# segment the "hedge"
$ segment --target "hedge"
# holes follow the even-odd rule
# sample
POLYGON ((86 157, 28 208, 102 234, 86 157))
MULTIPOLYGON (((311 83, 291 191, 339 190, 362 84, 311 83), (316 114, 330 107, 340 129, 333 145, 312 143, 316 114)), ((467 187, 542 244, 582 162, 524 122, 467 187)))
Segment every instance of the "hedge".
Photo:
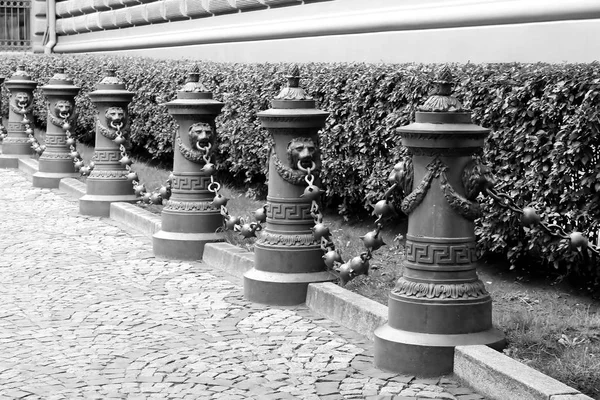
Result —
MULTIPOLYGON (((597 105, 600 100, 600 63, 586 64, 469 64, 452 66, 458 82, 454 93, 473 113, 473 121, 492 130, 485 147, 485 158, 498 179, 497 188, 509 193, 520 206, 533 205, 549 220, 565 226, 567 230, 580 230, 595 242, 600 218, 600 163, 598 159, 600 120, 597 105)), ((323 163, 323 185, 327 188, 326 197, 344 215, 367 209, 383 194, 388 172, 404 153, 396 128, 412 122, 415 109, 427 97, 432 74, 440 66, 416 64, 388 65, 310 63, 302 66, 303 86, 317 99, 318 107, 331 113, 320 135, 323 163)), ((94 108, 86 96, 102 76, 102 68, 110 59, 117 67, 119 74, 136 94, 130 106, 133 150, 139 157, 168 164, 172 159, 172 134, 177 127, 162 103, 172 100, 185 79, 191 61, 161 60, 88 56, 19 56, 0 59, 0 74, 10 76, 18 61, 24 62, 35 80, 43 84, 50 78, 53 65, 63 62, 82 89, 77 101, 80 112, 76 134, 84 143, 93 140, 94 108)), ((261 128, 255 113, 266 109, 285 81, 286 64, 232 64, 200 62, 201 80, 225 106, 217 122, 219 137, 218 167, 237 183, 249 185, 264 182, 265 165, 271 141, 266 131, 261 128)), ((512 265, 541 266, 583 278, 591 287, 600 285, 600 270, 597 259, 585 260, 580 253, 568 250, 569 241, 552 238, 540 230, 521 227, 519 216, 483 199, 486 215, 478 221, 476 231, 481 251, 505 254, 512 265)), ((40 124, 45 122, 45 105, 38 93, 35 114, 40 124)), ((5 90, 1 109, 7 110, 5 90)))

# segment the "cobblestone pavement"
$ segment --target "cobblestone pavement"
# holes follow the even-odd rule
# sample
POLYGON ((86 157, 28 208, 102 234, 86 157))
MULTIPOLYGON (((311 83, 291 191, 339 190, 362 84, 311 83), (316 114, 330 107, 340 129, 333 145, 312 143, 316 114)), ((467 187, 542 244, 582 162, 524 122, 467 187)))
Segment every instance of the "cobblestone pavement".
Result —
POLYGON ((449 378, 421 379, 379 371, 373 367, 372 344, 359 336, 324 319, 312 316, 304 307, 278 308, 252 304, 245 301, 240 286, 227 280, 225 276, 201 263, 158 260, 153 257, 150 238, 126 232, 110 220, 78 215, 78 202, 56 190, 36 189, 17 170, 0 170, 0 399, 376 399, 452 399, 469 400, 483 398, 449 378))

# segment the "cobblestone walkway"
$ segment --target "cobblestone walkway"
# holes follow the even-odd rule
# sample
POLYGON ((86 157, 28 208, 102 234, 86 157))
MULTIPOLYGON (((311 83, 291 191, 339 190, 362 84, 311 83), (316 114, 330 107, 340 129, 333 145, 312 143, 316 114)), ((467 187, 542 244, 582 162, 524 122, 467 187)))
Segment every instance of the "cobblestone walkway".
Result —
POLYGON ((34 189, 21 172, 0 169, 0 399, 403 399, 482 399, 451 379, 421 379, 382 372, 372 366, 372 344, 359 336, 326 320, 312 316, 304 307, 276 308, 251 304, 244 301, 241 288, 204 264, 154 259, 149 238, 126 232, 110 220, 78 215, 78 202, 55 190, 34 189))

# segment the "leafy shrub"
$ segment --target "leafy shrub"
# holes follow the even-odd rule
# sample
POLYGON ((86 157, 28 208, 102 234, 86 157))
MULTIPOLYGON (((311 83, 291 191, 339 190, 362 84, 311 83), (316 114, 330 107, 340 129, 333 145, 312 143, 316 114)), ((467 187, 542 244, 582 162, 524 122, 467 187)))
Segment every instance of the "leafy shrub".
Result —
MULTIPOLYGON (((457 80, 455 94, 473 113, 473 121, 493 130, 486 143, 485 158, 498 178, 497 188, 510 193, 520 206, 533 205, 548 219, 571 230, 579 230, 596 241, 600 214, 600 165, 598 155, 600 121, 598 109, 600 64, 513 64, 457 65, 453 67, 457 80)), ((329 204, 338 206, 342 215, 367 210, 384 192, 388 172, 405 152, 396 129, 413 121, 415 107, 425 100, 435 65, 417 65, 317 64, 303 65, 303 85, 318 101, 318 107, 331 113, 320 135, 324 172, 322 176, 329 204)), ((129 108, 132 119, 132 145, 137 156, 159 163, 171 163, 175 123, 163 104, 173 99, 184 81, 190 61, 182 61, 88 56, 17 56, 5 56, 0 62, 0 73, 9 77, 18 61, 24 62, 35 80, 44 85, 52 74, 52 67, 61 61, 82 88, 78 101, 79 116, 76 134, 84 143, 93 140, 95 109, 86 96, 102 77, 102 68, 110 59, 117 67, 119 74, 136 94, 129 108)), ((269 108, 269 102, 280 90, 287 66, 279 64, 231 64, 199 62, 202 81, 225 106, 217 121, 219 136, 218 166, 223 176, 239 184, 252 185, 263 183, 267 157, 272 142, 266 130, 261 128, 256 113, 269 108)), ((600 285, 600 271, 597 260, 583 260, 581 254, 567 249, 569 241, 556 239, 537 229, 522 229, 518 216, 494 204, 489 199, 483 201, 487 214, 476 224, 481 251, 503 253, 515 265, 530 263, 557 268, 563 273, 573 273, 592 285, 600 285)), ((45 105, 38 93, 35 114, 38 124, 45 124, 45 105)), ((6 90, 3 94, 3 110, 7 109, 6 90)))

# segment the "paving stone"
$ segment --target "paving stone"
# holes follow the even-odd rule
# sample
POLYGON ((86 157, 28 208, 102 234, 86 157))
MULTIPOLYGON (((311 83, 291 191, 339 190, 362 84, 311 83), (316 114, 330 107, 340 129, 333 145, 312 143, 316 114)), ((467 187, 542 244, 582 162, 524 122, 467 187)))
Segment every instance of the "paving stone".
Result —
POLYGON ((372 344, 360 336, 321 317, 312 315, 306 307, 280 308, 248 303, 243 298, 243 288, 227 280, 226 275, 199 262, 160 260, 153 257, 151 241, 144 236, 124 231, 120 225, 108 219, 78 215, 78 203, 58 191, 33 188, 20 171, 0 170, 0 230, 0 399, 193 399, 298 399, 305 400, 430 398, 466 400, 471 396, 480 397, 448 377, 436 380, 421 379, 377 370, 374 366, 372 344))

